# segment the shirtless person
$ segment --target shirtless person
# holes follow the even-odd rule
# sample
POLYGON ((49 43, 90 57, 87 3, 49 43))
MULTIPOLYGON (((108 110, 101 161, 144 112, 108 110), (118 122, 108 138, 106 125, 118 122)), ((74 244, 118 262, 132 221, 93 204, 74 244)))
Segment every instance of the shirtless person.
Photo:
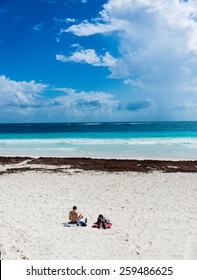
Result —
POLYGON ((75 206, 73 206, 73 210, 69 212, 69 219, 71 222, 72 223, 77 223, 84 217, 82 215, 77 213, 77 207, 75 206))

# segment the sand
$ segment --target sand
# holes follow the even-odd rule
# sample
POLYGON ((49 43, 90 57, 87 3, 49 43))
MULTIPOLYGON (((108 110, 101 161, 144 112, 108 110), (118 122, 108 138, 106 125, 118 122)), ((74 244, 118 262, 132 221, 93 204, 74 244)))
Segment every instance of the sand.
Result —
POLYGON ((37 165, 35 170, 27 170, 32 166, 26 161, 14 163, 16 168, 23 168, 25 172, 2 172, 14 166, 9 164, 0 166, 1 175, 0 180, 0 248, 4 260, 13 259, 48 260, 67 259, 71 260, 84 259, 88 260, 125 259, 197 259, 197 173, 164 173, 156 171, 146 173, 129 171, 123 172, 88 171, 61 166, 61 172, 57 172, 57 167, 52 165, 37 165), (88 220, 88 227, 64 227, 64 223, 68 221, 68 213, 73 205, 77 205, 79 210, 88 220), (92 225, 100 212, 112 221, 113 225, 111 229, 103 230, 93 229, 92 225))

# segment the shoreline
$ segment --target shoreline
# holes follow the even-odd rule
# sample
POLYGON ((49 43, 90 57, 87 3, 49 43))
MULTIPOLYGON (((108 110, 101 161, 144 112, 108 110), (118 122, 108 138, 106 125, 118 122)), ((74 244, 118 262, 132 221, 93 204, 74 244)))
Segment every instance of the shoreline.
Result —
POLYGON ((12 173, 28 171, 45 171, 49 170, 55 172, 63 172, 67 169, 74 169, 88 171, 95 171, 118 172, 141 172, 146 173, 156 171, 160 171, 168 173, 179 172, 197 173, 197 160, 174 160, 152 159, 114 159, 96 158, 74 157, 24 157, 18 156, 14 157, 10 156, 0 156, 0 165, 6 167, 8 164, 9 168, 0 170, 0 175, 7 173, 12 173), (54 166, 57 168, 46 168, 47 166, 50 167, 54 166))

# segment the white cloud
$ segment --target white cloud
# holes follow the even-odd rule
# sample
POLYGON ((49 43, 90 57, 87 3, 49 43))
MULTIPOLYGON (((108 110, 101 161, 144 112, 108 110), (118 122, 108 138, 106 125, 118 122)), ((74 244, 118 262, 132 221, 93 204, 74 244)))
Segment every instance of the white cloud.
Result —
POLYGON ((125 30, 125 22, 121 20, 114 20, 113 22, 107 23, 102 23, 97 21, 94 23, 90 23, 86 20, 84 20, 81 24, 77 25, 73 25, 70 27, 66 29, 62 29, 61 33, 62 32, 69 32, 73 33, 78 36, 88 36, 96 34, 110 33, 111 32, 120 30, 124 28, 125 30))
POLYGON ((100 56, 102 66, 107 66, 112 67, 110 66, 115 66, 117 59, 112 56, 109 52, 106 52, 104 56, 100 56))
POLYGON ((81 23, 77 25, 73 25, 63 31, 66 32, 71 32, 78 36, 88 36, 100 33, 101 34, 115 33, 118 39, 120 58, 111 67, 111 78, 120 78, 126 80, 129 86, 143 88, 156 93, 170 91, 176 94, 181 91, 196 90, 197 86, 197 70, 196 66, 197 60, 197 1, 192 0, 188 1, 170 0, 172 1, 160 0, 108 0, 100 13, 100 18, 93 19, 90 21, 85 20, 81 23))
POLYGON ((59 103, 62 113, 68 116, 72 114, 72 117, 87 117, 90 119, 100 119, 106 120, 106 118, 110 118, 113 120, 122 119, 122 117, 130 118, 132 115, 133 117, 140 116, 144 116, 149 113, 153 113, 155 109, 154 106, 154 101, 147 98, 139 100, 121 100, 116 99, 115 95, 110 94, 105 92, 99 92, 93 91, 87 92, 81 91, 77 91, 71 88, 54 88, 53 90, 59 91, 64 93, 65 95, 57 97, 52 101, 59 103))
POLYGON ((1 106, 5 106, 7 105, 23 107, 28 106, 36 106, 37 102, 38 94, 42 93, 47 87, 46 85, 39 83, 34 82, 36 81, 25 82, 27 81, 20 81, 18 82, 5 77, 6 76, 0 76, 0 94, 1 106))
POLYGON ((129 85, 131 85, 136 88, 140 88, 144 89, 145 88, 143 82, 142 81, 135 79, 137 80, 127 79, 125 81, 124 79, 124 84, 129 85))
POLYGON ((65 93, 62 97, 62 95, 53 99, 53 103, 54 102, 58 103, 60 107, 59 107, 63 115, 67 116, 78 117, 89 117, 90 119, 94 118, 101 118, 104 116, 111 116, 114 110, 118 109, 119 101, 113 98, 115 97, 109 93, 92 91, 88 92, 82 91, 77 91, 71 88, 54 88, 54 90, 65 93))
POLYGON ((118 107, 118 101, 114 99, 114 96, 108 93, 92 91, 88 92, 82 91, 77 91, 71 88, 52 88, 47 85, 33 81, 28 82, 24 81, 15 81, 5 77, 6 76, 0 76, 0 104, 1 109, 15 113, 19 112, 23 114, 30 112, 36 114, 38 109, 40 109, 40 114, 43 109, 46 113, 46 116, 51 114, 58 115, 56 114, 67 116, 89 116, 93 115, 102 116, 102 114, 111 114, 112 110, 118 107), (41 94, 47 90, 55 91, 61 94, 56 97, 50 98, 50 96, 46 98, 41 98, 41 94))
POLYGON ((78 91, 72 88, 53 88, 47 85, 33 81, 28 82, 24 81, 15 81, 5 77, 6 76, 0 76, 0 98, 1 120, 8 121, 53 121, 68 121, 97 120, 101 121, 112 120, 120 120, 124 117, 129 120, 132 117, 140 116, 142 117, 153 110, 153 101, 147 98, 138 100, 118 100, 115 95, 106 92, 90 91, 87 92, 83 91, 78 91), (50 95, 52 90, 54 94, 50 95))
POLYGON ((76 22, 76 19, 72 18, 66 18, 66 23, 72 23, 76 22))
POLYGON ((0 76, 0 105, 1 111, 7 114, 10 114, 18 118, 22 115, 29 115, 30 119, 32 116, 37 117, 45 115, 46 119, 49 117, 72 117, 100 117, 104 115, 111 115, 113 110, 118 107, 118 101, 114 99, 113 95, 103 92, 97 92, 93 91, 87 92, 82 91, 80 92, 70 88, 52 88, 47 85, 33 81, 28 82, 24 81, 14 81, 4 76, 0 76), (51 98, 46 96, 42 98, 40 94, 47 90, 55 91, 60 93, 60 96, 51 98))
POLYGON ((60 18, 55 17, 54 20, 59 23, 75 23, 76 21, 76 19, 72 18, 58 19, 60 18))
POLYGON ((44 23, 42 22, 40 23, 39 23, 35 25, 34 25, 32 29, 35 31, 39 31, 42 30, 44 23))
POLYGON ((195 103, 190 100, 186 100, 182 103, 181 103, 174 107, 174 110, 181 111, 197 111, 197 103, 195 103))
POLYGON ((73 44, 69 47, 77 48, 81 48, 82 47, 78 44, 73 44))
POLYGON ((71 56, 66 56, 59 54, 56 55, 56 59, 63 62, 69 62, 82 63, 86 63, 95 66, 99 66, 110 67, 115 65, 116 64, 116 60, 111 54, 107 52, 103 55, 97 55, 94 49, 82 49, 82 50, 74 52, 71 56))

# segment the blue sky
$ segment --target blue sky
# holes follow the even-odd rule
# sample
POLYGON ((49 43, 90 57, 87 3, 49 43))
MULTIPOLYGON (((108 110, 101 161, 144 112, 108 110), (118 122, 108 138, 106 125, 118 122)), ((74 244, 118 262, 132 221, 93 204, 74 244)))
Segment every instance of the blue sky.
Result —
POLYGON ((0 122, 59 122, 92 121, 141 121, 148 120, 152 121, 173 120, 197 120, 197 1, 163 0, 35 0, 0 0, 0 122))

